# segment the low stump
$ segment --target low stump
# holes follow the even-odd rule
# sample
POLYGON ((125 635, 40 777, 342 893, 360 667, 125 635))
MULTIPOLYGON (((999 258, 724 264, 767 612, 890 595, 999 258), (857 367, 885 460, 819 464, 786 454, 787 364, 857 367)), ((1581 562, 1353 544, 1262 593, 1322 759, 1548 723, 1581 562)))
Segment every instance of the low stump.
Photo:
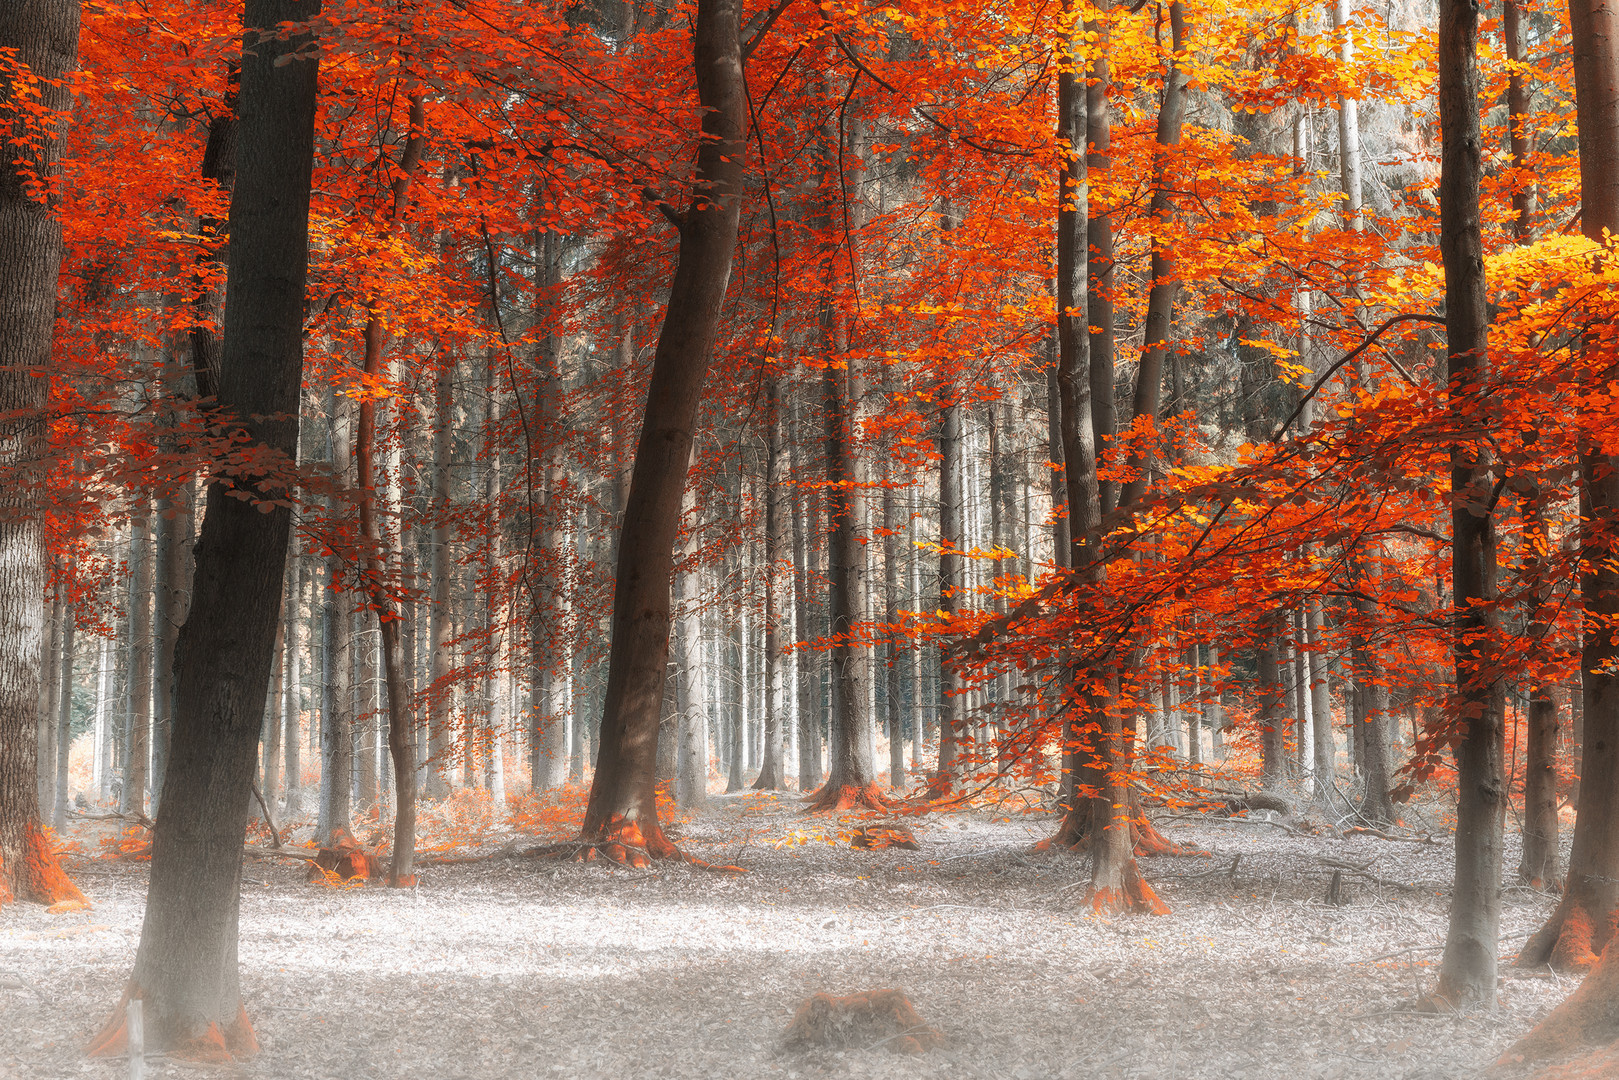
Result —
POLYGON ((943 1044, 943 1035, 925 1024, 905 995, 897 989, 884 989, 840 997, 824 993, 814 994, 799 1007, 785 1035, 784 1046, 789 1049, 820 1047, 835 1049, 887 1047, 901 1053, 920 1053, 943 1044))

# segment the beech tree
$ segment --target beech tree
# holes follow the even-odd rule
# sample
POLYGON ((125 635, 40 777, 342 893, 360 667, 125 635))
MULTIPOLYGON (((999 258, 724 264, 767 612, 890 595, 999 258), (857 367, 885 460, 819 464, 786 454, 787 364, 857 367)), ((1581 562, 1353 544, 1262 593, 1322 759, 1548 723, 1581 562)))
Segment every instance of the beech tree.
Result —
POLYGON ((48 500, 45 486, 46 416, 56 291, 62 248, 61 233, 48 200, 62 150, 55 126, 69 107, 67 74, 76 61, 79 26, 78 3, 68 0, 29 0, 0 11, 0 127, 15 158, 0 168, 0 415, 0 468, 6 472, 0 502, 0 645, 6 659, 0 666, 0 906, 16 898, 50 904, 85 899, 63 872, 44 838, 36 777, 38 745, 35 717, 41 703, 47 560, 44 519, 48 500))
MULTIPOLYGON (((292 517, 287 488, 289 467, 296 461, 318 61, 307 29, 282 35, 277 28, 319 15, 319 0, 248 0, 244 12, 236 180, 230 203, 230 245, 217 398, 218 413, 242 448, 235 461, 210 483, 197 547, 193 602, 177 642, 175 717, 158 821, 153 830, 151 878, 139 949, 124 997, 144 1001, 147 1044, 202 1058, 254 1053, 258 1046, 241 997, 237 958, 238 913, 243 845, 256 753, 281 609, 282 585, 292 517)), ((99 1054, 121 1053, 127 1035, 122 1002, 90 1051, 99 1054)))

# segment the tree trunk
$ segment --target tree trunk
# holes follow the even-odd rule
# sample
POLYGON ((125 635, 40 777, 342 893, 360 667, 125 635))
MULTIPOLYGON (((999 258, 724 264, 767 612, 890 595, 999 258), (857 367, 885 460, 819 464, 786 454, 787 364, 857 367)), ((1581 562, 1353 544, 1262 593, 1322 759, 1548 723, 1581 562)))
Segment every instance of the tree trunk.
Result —
MULTIPOLYGON (((962 465, 962 404, 955 399, 955 388, 947 387, 941 392, 948 398, 942 403, 939 436, 939 518, 940 532, 938 613, 945 620, 955 614, 966 584, 962 551, 965 529, 962 465)), ((946 645, 939 646, 939 736, 937 768, 931 785, 938 795, 951 792, 958 768, 959 742, 965 733, 965 682, 946 645)))
MULTIPOLYGON (((257 1049, 241 998, 236 955, 242 851, 262 707, 270 673, 291 518, 290 508, 230 496, 280 497, 257 476, 243 475, 212 483, 196 554, 195 598, 178 642, 176 717, 160 817, 155 827, 146 918, 126 997, 145 1001, 147 1049, 216 1058, 257 1049)), ((246 446, 290 465, 296 458, 317 63, 307 35, 260 30, 318 14, 318 4, 288 0, 247 0, 239 111, 238 175, 230 213, 232 235, 218 400, 222 419, 241 428, 246 446)), ((91 1052, 119 1054, 125 1042, 122 1003, 91 1052)))
MULTIPOLYGON (((1080 253, 1086 268, 1079 295, 1087 306, 1089 386, 1095 453, 1099 456, 1108 452, 1116 429, 1115 397, 1114 306, 1111 298, 1114 243, 1111 214, 1107 207, 1088 198, 1090 174, 1099 174, 1105 183, 1111 168, 1109 17, 1110 0, 1101 0, 1096 5, 1097 21, 1085 23, 1086 35, 1093 38, 1086 52, 1091 66, 1083 88, 1085 139, 1067 136, 1076 153, 1088 144, 1088 152, 1081 173, 1087 194, 1082 210, 1088 215, 1086 248, 1080 253)), ((1100 514, 1109 514, 1118 504, 1118 484, 1111 480, 1097 482, 1100 514)), ((1077 101, 1070 112, 1079 117, 1077 101)), ((1065 123, 1060 106, 1058 124, 1065 123)))
MULTIPOLYGON (((1504 689, 1495 655, 1496 541, 1493 516, 1492 476, 1485 434, 1451 448, 1451 495, 1453 510, 1454 663, 1461 732, 1455 748, 1458 772, 1455 882, 1448 930, 1435 1002, 1449 1008, 1477 1002, 1492 1007, 1496 1001, 1502 866, 1502 835, 1507 796, 1504 768, 1504 689)), ((1440 193, 1441 251, 1445 272, 1450 412, 1457 430, 1466 431, 1480 412, 1480 401, 1488 392, 1488 311, 1480 220, 1481 142, 1476 51, 1479 11, 1469 0, 1442 0, 1439 39, 1440 104, 1442 141, 1440 193)))
POLYGON ((444 772, 447 766, 453 654, 451 643, 451 589, 454 570, 451 523, 453 496, 452 466, 456 364, 453 349, 440 356, 434 396, 433 463, 432 484, 433 514, 430 545, 429 670, 430 685, 426 697, 427 761, 422 773, 424 799, 439 800, 449 794, 444 772))
POLYGON ((775 790, 784 787, 784 733, 788 707, 785 682, 786 670, 781 631, 784 575, 791 572, 783 561, 790 557, 787 514, 791 512, 784 506, 783 449, 784 404, 779 377, 772 377, 766 386, 767 432, 765 490, 764 617, 765 699, 763 703, 764 727, 760 772, 752 787, 758 790, 775 790))
POLYGON ((1261 777, 1264 788, 1272 790, 1281 788, 1285 779, 1284 740, 1286 698, 1278 655, 1279 647, 1273 627, 1265 632, 1264 640, 1256 651, 1257 671, 1255 690, 1261 746, 1261 777))
POLYGON ((289 542, 287 604, 283 634, 285 654, 285 696, 283 747, 286 802, 284 818, 289 822, 300 816, 302 811, 301 748, 300 730, 302 711, 301 633, 303 604, 303 563, 298 535, 295 530, 289 542))
MULTIPOLYGON (((1580 560, 1583 615, 1579 697, 1582 746, 1577 815, 1564 896, 1548 923, 1525 945, 1516 962, 1524 967, 1548 962, 1562 969, 1591 967, 1613 939, 1612 914, 1619 905, 1619 628, 1619 461, 1590 443, 1581 448, 1580 560)), ((1570 0, 1581 180, 1581 229, 1587 237, 1602 242, 1605 232, 1619 236, 1619 9, 1612 0, 1570 0)), ((1585 376, 1594 391, 1608 383, 1606 346, 1593 339, 1587 342, 1585 362, 1595 369, 1585 376)))
MULTIPOLYGON (((806 646, 812 637, 809 597, 810 562, 809 537, 818 527, 817 501, 812 493, 806 493, 792 515, 793 556, 795 565, 794 582, 795 632, 799 646, 796 653, 797 709, 799 737, 798 788, 803 793, 819 787, 822 779, 820 728, 815 701, 816 684, 815 652, 806 646)), ((791 447, 795 473, 802 465, 802 455, 796 440, 791 447)))
MULTIPOLYGON (((60 228, 47 204, 28 193, 28 176, 51 178, 63 151, 61 141, 23 118, 35 114, 6 110, 19 130, 7 131, 6 167, 0 167, 0 417, 0 469, 5 473, 0 489, 0 726, 0 905, 14 899, 51 903, 83 899, 47 847, 42 830, 36 773, 37 717, 41 693, 46 557, 43 508, 36 502, 44 493, 46 426, 53 328, 62 245, 60 228)), ((70 105, 68 74, 76 65, 79 5, 69 0, 36 0, 0 7, 0 48, 11 52, 36 81, 28 92, 50 114, 65 113, 70 105)))
MULTIPOLYGON (((1172 235, 1173 214, 1168 173, 1172 148, 1181 142, 1186 78, 1177 59, 1184 47, 1185 30, 1182 6, 1179 0, 1170 0, 1168 11, 1172 42, 1157 123, 1151 200, 1148 213, 1154 230, 1151 243, 1149 296, 1144 325, 1145 339, 1137 376, 1133 415, 1157 419, 1165 356, 1173 324, 1173 306, 1180 287, 1174 250, 1181 239, 1172 235)), ((1126 505, 1137 502, 1148 488, 1152 471, 1151 447, 1141 446, 1131 452, 1130 465, 1136 474, 1126 482, 1119 500, 1126 505)))
POLYGON ((622 528, 614 599, 608 677, 596 770, 581 831, 581 839, 601 846, 607 856, 637 863, 678 854, 658 825, 654 788, 655 754, 668 649, 673 555, 697 411, 731 271, 739 219, 745 151, 745 94, 739 37, 738 0, 697 0, 693 30, 695 75, 705 137, 698 148, 694 197, 681 219, 679 253, 654 360, 643 423, 622 528))
MULTIPOLYGON (((323 844, 329 841, 336 829, 352 830, 352 787, 354 767, 353 644, 350 590, 343 587, 343 557, 335 553, 327 558, 327 582, 330 599, 323 607, 323 697, 321 727, 321 786, 317 834, 323 844)), ((329 399, 331 418, 328 434, 328 454, 335 484, 349 484, 352 450, 345 396, 341 401, 334 396, 329 399)))
POLYGON ((64 622, 62 638, 62 653, 59 668, 60 683, 57 698, 58 713, 55 719, 57 725, 56 744, 59 750, 56 760, 55 802, 52 811, 52 826, 59 834, 65 829, 70 785, 70 758, 72 741, 73 691, 75 676, 77 614, 70 604, 64 604, 64 622))

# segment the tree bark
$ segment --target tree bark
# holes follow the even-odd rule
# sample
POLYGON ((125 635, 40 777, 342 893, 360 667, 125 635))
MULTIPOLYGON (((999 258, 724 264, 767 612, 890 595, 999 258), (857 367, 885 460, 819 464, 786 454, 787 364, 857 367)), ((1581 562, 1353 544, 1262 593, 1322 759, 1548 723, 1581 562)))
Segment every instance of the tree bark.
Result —
POLYGON ((785 406, 779 378, 771 377, 766 388, 767 431, 765 490, 764 615, 765 690, 763 743, 760 772, 752 787, 758 790, 775 790, 784 787, 784 733, 788 707, 785 682, 786 668, 781 631, 784 575, 792 571, 782 563, 790 556, 790 547, 783 475, 784 458, 783 431, 785 406))
MULTIPOLYGON (((83 898, 47 847, 42 830, 36 771, 37 736, 36 719, 40 707, 46 571, 43 500, 48 436, 47 419, 55 305, 62 250, 61 230, 51 207, 28 193, 27 174, 53 180, 63 147, 52 131, 32 128, 33 113, 20 103, 3 133, 8 147, 0 173, 0 417, 0 569, 0 819, 0 905, 14 899, 52 903, 83 898)), ((37 104, 49 114, 64 114, 70 105, 68 79, 77 57, 79 5, 71 0, 38 0, 0 7, 0 45, 23 70, 0 79, 0 96, 20 101, 12 80, 28 79, 37 104)))
MULTIPOLYGON (((242 854, 255 755, 277 624, 291 516, 289 507, 261 501, 279 497, 259 476, 223 475, 211 485, 196 556, 195 599, 177 645, 177 708, 161 816, 155 826, 146 918, 126 998, 145 1001, 147 1045, 179 1054, 217 1058, 257 1049, 240 994, 237 937, 242 854)), ((317 66, 307 33, 278 37, 272 27, 317 15, 319 4, 286 0, 246 0, 237 181, 229 214, 232 233, 218 400, 222 417, 242 431, 245 443, 289 467, 296 457, 317 66)), ((125 1041, 122 1003, 91 1052, 119 1054, 125 1041)))
MULTIPOLYGON (((1455 681, 1461 727, 1456 748, 1458 779, 1455 876, 1449 925, 1434 1002, 1450 1008, 1477 1002, 1493 1007, 1497 988, 1496 969, 1501 901, 1502 835, 1507 796, 1504 768, 1504 692, 1495 651, 1496 546, 1491 467, 1483 436, 1468 443, 1457 442, 1451 449, 1451 497, 1453 509, 1453 596, 1457 613, 1453 641, 1455 681)), ((1488 388, 1488 311, 1478 197, 1482 172, 1476 48, 1479 10, 1470 0, 1441 0, 1439 42, 1439 100, 1441 117, 1440 244, 1445 273, 1450 412, 1458 429, 1466 431, 1481 411, 1488 388)))
MULTIPOLYGON (((1576 726, 1582 746, 1577 815, 1564 896, 1548 923, 1526 944, 1516 961, 1521 967, 1549 963, 1562 969, 1591 967, 1599 956, 1619 957, 1619 951, 1607 948, 1613 937, 1612 913, 1619 907, 1619 628, 1619 461, 1589 444, 1581 447, 1580 525, 1579 530, 1583 624, 1576 726)), ((1619 5, 1612 0, 1570 0, 1581 183, 1581 222, 1583 234, 1594 240, 1619 233, 1619 5)), ((1590 339, 1585 360, 1594 369, 1584 376, 1595 391, 1612 377, 1604 367, 1605 346, 1590 339)), ((1615 958, 1603 970, 1614 969, 1615 958)))
POLYGON ((703 117, 692 202, 681 218, 677 263, 654 360, 643 423, 622 528, 614 599, 608 677, 596 770, 581 831, 581 840, 598 845, 609 857, 636 863, 679 855, 659 827, 654 790, 655 754, 668 649, 673 556, 697 410, 730 276, 739 221, 745 153, 745 97, 737 0, 697 0, 693 30, 695 80, 703 117))

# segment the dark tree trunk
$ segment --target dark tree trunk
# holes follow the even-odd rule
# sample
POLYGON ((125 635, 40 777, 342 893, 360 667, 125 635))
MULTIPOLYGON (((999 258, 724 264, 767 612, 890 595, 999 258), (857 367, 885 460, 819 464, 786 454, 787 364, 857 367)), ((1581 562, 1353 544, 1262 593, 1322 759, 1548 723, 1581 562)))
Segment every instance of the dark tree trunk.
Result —
MULTIPOLYGON (((1086 276, 1082 287, 1086 305, 1089 346, 1088 366, 1095 451, 1100 456, 1108 451, 1116 429, 1114 333, 1114 306, 1111 299, 1114 241, 1110 209, 1087 198, 1083 211, 1088 215, 1086 249, 1081 252, 1086 264, 1086 276)), ((1111 167, 1110 72, 1108 0, 1100 0, 1096 7, 1101 18, 1084 26, 1088 35, 1095 35, 1088 50, 1090 69, 1084 84, 1084 119, 1088 151, 1084 174, 1088 190, 1089 174, 1107 175, 1111 167)), ((1118 504, 1118 485, 1113 481, 1098 481, 1100 513, 1109 514, 1118 504)), ((1083 144, 1076 138, 1071 143, 1077 150, 1083 144)))
MULTIPOLYGON (((955 614, 966 584, 962 551, 965 529, 962 457, 962 407, 952 386, 941 389, 947 399, 942 406, 938 444, 940 456, 939 479, 940 494, 939 503, 940 537, 938 610, 945 619, 955 614)), ((948 793, 954 785, 962 736, 966 733, 965 680, 948 647, 941 644, 939 651, 939 735, 937 768, 931 785, 938 794, 948 793)))
MULTIPOLYGON (((1175 57, 1184 49, 1185 26, 1181 2, 1172 0, 1168 5, 1172 45, 1157 124, 1152 197, 1148 211, 1154 227, 1150 259, 1150 288, 1144 326, 1145 342, 1139 366, 1134 399, 1134 416, 1157 418, 1164 364, 1172 327, 1174 301, 1179 292, 1174 238, 1169 235, 1174 220, 1168 175, 1171 149, 1181 143, 1186 77, 1175 57)), ((1139 500, 1149 485, 1152 468, 1150 448, 1141 447, 1131 453, 1130 464, 1137 474, 1126 482, 1119 499, 1126 506, 1139 500)))
POLYGON ((697 0, 694 25, 694 68, 704 136, 697 155, 696 184, 691 203, 681 218, 677 264, 654 359, 643 422, 620 538, 607 685, 596 768, 580 839, 599 845, 609 857, 635 862, 678 855, 659 827, 655 797, 655 756, 668 651, 673 557, 696 415, 729 280, 737 236, 745 153, 745 93, 739 37, 738 0, 697 0))
MULTIPOLYGON (((0 591, 0 906, 13 898, 48 903, 83 898, 49 851, 42 832, 36 770, 37 722, 41 693, 46 557, 43 513, 35 500, 42 495, 48 432, 46 425, 55 305, 62 249, 61 231, 51 208, 28 193, 25 175, 54 176, 63 144, 18 119, 18 131, 0 127, 8 148, 0 169, 0 417, 0 591)), ((28 91, 45 111, 62 114, 70 105, 68 74, 77 60, 79 5, 71 0, 37 0, 0 6, 0 48, 11 50, 39 81, 28 91)), ((14 103, 19 95, 14 88, 0 82, 0 102, 14 103)), ((3 116, 33 116, 27 109, 6 109, 3 116)))
MULTIPOLYGON (((1503 823, 1507 797, 1504 773, 1504 690, 1494 655, 1496 558, 1491 469, 1483 436, 1452 447, 1453 564, 1455 685, 1458 703, 1456 868, 1448 932, 1434 1001, 1448 1008, 1471 1003, 1495 1004, 1501 897, 1503 823)), ((1442 148, 1440 189, 1441 251, 1445 273, 1450 408, 1457 428, 1465 431, 1480 413, 1488 375, 1488 313, 1480 222, 1479 190, 1482 171, 1476 48, 1479 10, 1470 0, 1442 0, 1440 17, 1439 65, 1442 148)))
MULTIPOLYGON (((812 532, 818 519, 815 513, 816 500, 811 496, 802 500, 792 515, 792 527, 795 571, 794 578, 795 631, 800 645, 796 652, 797 715, 799 737, 798 788, 805 792, 819 787, 821 782, 821 749, 820 730, 815 707, 815 653, 803 645, 811 639, 809 592, 810 558, 808 534, 812 532)), ((796 466, 800 459, 795 442, 793 457, 796 466)))
MULTIPOLYGON (((251 1053, 257 1045, 241 997, 236 954, 243 842, 260 724, 281 607, 281 588, 291 522, 290 508, 256 504, 277 495, 255 476, 224 477, 211 485, 197 550, 193 605, 178 640, 176 715, 160 818, 155 827, 146 917, 127 996, 144 1000, 147 1046, 198 1056, 251 1053)), ((296 456, 317 65, 306 34, 278 37, 269 27, 318 15, 319 4, 280 0, 246 0, 237 180, 229 215, 232 233, 218 400, 222 416, 242 431, 245 443, 290 466, 296 456)), ((117 1054, 125 1041, 122 1004, 91 1050, 117 1054)))
MULTIPOLYGON (((1516 961, 1521 966, 1549 963, 1563 969, 1592 966, 1614 937, 1612 914, 1619 905, 1619 629, 1619 459, 1602 454, 1596 445, 1581 448, 1580 562, 1583 609, 1582 684, 1576 689, 1575 730, 1582 749, 1576 820, 1564 897, 1548 923, 1526 944, 1516 961)), ((1619 234, 1619 12, 1610 0, 1570 0, 1581 180, 1581 226, 1586 236, 1601 242, 1604 232, 1619 234)), ((1605 348, 1592 340, 1586 362, 1596 368, 1585 376, 1599 388, 1612 376, 1599 365, 1605 348)), ((1615 969, 1619 953, 1609 948, 1607 969, 1615 969)))

